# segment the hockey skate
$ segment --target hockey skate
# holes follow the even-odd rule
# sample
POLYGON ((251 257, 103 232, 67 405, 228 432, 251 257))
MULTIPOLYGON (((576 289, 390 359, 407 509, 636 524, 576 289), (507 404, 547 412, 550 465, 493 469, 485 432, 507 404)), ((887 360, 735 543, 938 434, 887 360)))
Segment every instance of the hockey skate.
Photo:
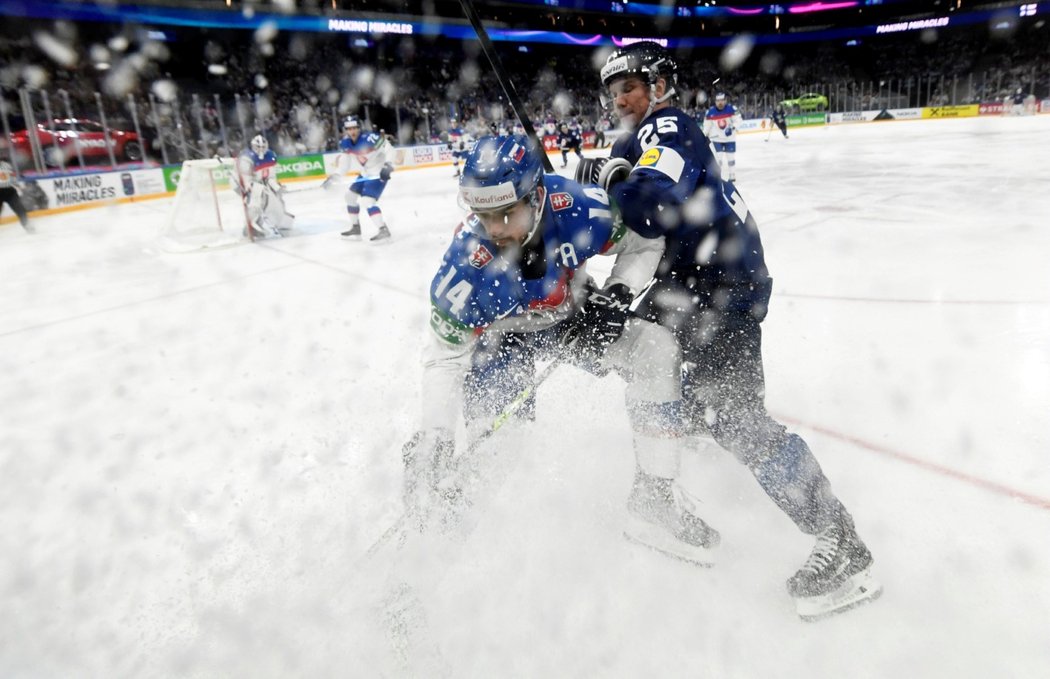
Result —
POLYGON ((706 567, 712 566, 715 561, 715 553, 720 541, 719 533, 694 514, 696 503, 671 479, 652 476, 639 470, 627 503, 628 519, 624 534, 628 539, 678 559, 706 567))
POLYGON ((386 225, 380 227, 378 233, 370 238, 370 242, 375 243, 379 242, 388 241, 391 237, 391 233, 386 225))
POLYGON ((351 240, 360 240, 362 235, 361 229, 359 223, 354 223, 349 230, 340 233, 341 237, 351 240))
POLYGON ((806 562, 787 582, 788 591, 795 600, 798 614, 804 621, 814 621, 849 609, 877 598, 881 593, 883 587, 871 576, 872 555, 857 535, 851 521, 845 519, 830 525, 818 534, 816 544, 806 562))
POLYGON ((249 222, 251 228, 257 236, 265 238, 278 238, 282 237, 282 233, 277 228, 269 218, 265 216, 256 221, 249 222))

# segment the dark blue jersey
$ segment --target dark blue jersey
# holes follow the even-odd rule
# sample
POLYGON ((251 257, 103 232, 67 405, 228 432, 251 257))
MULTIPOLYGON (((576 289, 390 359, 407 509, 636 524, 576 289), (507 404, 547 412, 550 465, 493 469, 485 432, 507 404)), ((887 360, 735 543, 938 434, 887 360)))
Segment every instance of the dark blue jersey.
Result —
POLYGON ((622 135, 613 146, 610 156, 624 158, 634 166, 627 180, 613 186, 610 193, 627 225, 644 237, 666 236, 665 254, 657 273, 658 278, 671 276, 689 284, 703 299, 742 310, 767 300, 771 283, 757 226, 733 184, 721 181, 718 163, 706 137, 693 119, 677 108, 669 107, 655 112, 642 122, 632 135, 622 135))
POLYGON ((581 146, 582 141, 578 131, 570 129, 566 131, 559 132, 558 142, 560 149, 577 149, 581 146))
POLYGON ((772 114, 772 120, 776 125, 781 126, 786 123, 786 117, 785 113, 781 110, 774 110, 772 114))

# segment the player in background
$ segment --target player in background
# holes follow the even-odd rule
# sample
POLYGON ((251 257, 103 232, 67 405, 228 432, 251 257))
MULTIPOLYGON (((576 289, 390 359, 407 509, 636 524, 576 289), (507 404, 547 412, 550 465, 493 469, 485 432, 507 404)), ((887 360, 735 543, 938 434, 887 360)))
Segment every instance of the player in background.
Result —
POLYGON ((447 148, 452 152, 454 172, 454 177, 460 177, 460 162, 465 158, 473 140, 469 132, 459 126, 456 118, 451 118, 448 133, 448 137, 447 148))
POLYGON ((666 247, 655 281, 635 307, 635 314, 672 329, 684 354, 683 404, 697 433, 708 430, 715 441, 745 464, 770 498, 805 533, 816 537, 811 555, 786 584, 801 618, 814 619, 874 598, 882 590, 870 575, 872 556, 856 532, 851 515, 833 493, 830 484, 805 441, 774 420, 765 409, 760 323, 765 318, 772 287, 756 222, 732 184, 720 180, 718 163, 696 122, 675 106, 677 67, 669 52, 654 42, 633 43, 612 53, 601 70, 603 93, 628 131, 613 144, 610 160, 596 159, 581 163, 577 178, 594 178, 608 190, 626 225, 644 237, 665 237, 666 247))
POLYGON ((393 172, 392 147, 382 135, 374 132, 362 134, 360 122, 355 116, 348 116, 344 122, 344 135, 339 145, 342 152, 337 161, 337 172, 329 176, 323 185, 327 187, 337 181, 340 176, 354 169, 360 172, 347 189, 345 196, 351 227, 340 235, 350 240, 360 240, 362 236, 360 221, 360 209, 364 207, 377 233, 369 239, 373 243, 388 240, 391 236, 378 202, 393 172))
POLYGON ((597 149, 601 149, 606 147, 606 131, 611 130, 612 126, 608 116, 602 115, 594 127, 596 136, 594 146, 597 149))
POLYGON ((582 140, 578 128, 570 125, 564 122, 560 124, 558 141, 563 160, 562 168, 567 167, 568 160, 568 154, 570 150, 575 152, 579 159, 583 158, 581 150, 582 144, 582 140))
MULTIPOLYGON (((430 287, 432 332, 424 347, 421 428, 404 447, 406 508, 417 516, 457 490, 449 481, 458 411, 462 408, 469 430, 489 424, 535 379, 535 361, 543 356, 571 363, 602 376, 613 370, 627 381, 626 404, 634 435, 636 475, 628 501, 627 536, 653 548, 700 564, 710 564, 719 535, 694 514, 696 507, 676 482, 681 444, 680 353, 671 333, 651 322, 627 319, 630 300, 649 282, 663 248, 661 239, 645 239, 614 223, 606 191, 594 186, 583 186, 564 176, 543 173, 540 150, 527 136, 483 137, 468 154, 460 184, 460 202, 472 211, 457 230, 430 287), (609 277, 600 290, 586 271, 587 260, 601 253, 618 256, 609 277)), ((534 402, 529 398, 516 414, 529 420, 534 414, 534 402)))
POLYGON ((242 152, 237 161, 239 180, 239 189, 245 202, 250 228, 258 234, 265 237, 281 237, 281 231, 291 229, 294 222, 294 216, 287 212, 282 195, 286 189, 277 182, 277 159, 264 136, 258 134, 251 140, 249 148, 242 152))
POLYGON ((35 229, 29 224, 28 217, 17 188, 17 179, 14 168, 7 160, 0 158, 0 212, 4 204, 9 205, 17 217, 21 225, 27 233, 34 233, 35 229))
POLYGON ((1023 88, 1018 87, 1015 93, 1008 98, 1012 104, 1011 110, 1011 114, 1019 116, 1025 114, 1024 107, 1026 96, 1024 93, 1023 88))
POLYGON ((787 117, 783 106, 777 104, 774 108, 770 116, 772 123, 776 125, 780 130, 784 138, 788 139, 787 126, 787 117))
POLYGON ((741 117, 733 105, 728 103, 726 94, 718 93, 715 97, 715 103, 706 114, 704 122, 704 133, 714 146, 716 153, 721 157, 722 178, 729 181, 735 181, 736 130, 741 122, 741 117))

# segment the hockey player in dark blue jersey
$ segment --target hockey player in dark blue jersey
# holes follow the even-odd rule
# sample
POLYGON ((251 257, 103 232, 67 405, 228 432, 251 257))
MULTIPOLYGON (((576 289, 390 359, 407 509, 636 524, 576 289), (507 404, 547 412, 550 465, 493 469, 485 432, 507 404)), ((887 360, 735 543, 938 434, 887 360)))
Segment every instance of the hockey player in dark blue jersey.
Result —
POLYGON ((579 180, 596 180, 608 190, 625 223, 644 237, 665 237, 666 249, 654 283, 638 303, 634 313, 673 330, 684 355, 683 402, 693 424, 704 429, 749 468, 762 488, 803 532, 817 537, 809 559, 786 583, 804 619, 818 618, 874 598, 882 588, 871 578, 872 555, 856 533, 852 517, 832 492, 829 483, 805 441, 771 418, 765 408, 760 323, 765 317, 772 287, 756 222, 732 183, 722 181, 712 148, 694 120, 673 105, 678 67, 666 49, 652 42, 638 42, 613 52, 601 70, 603 96, 630 132, 615 142, 609 162, 585 161, 577 171, 579 180))
POLYGON ((559 130, 559 136, 558 141, 563 160, 562 168, 567 167, 569 151, 573 151, 581 160, 583 158, 581 150, 582 142, 578 129, 571 128, 568 123, 561 123, 559 130))
MULTIPOLYGON (((710 564, 719 536, 694 514, 695 506, 676 482, 682 438, 680 353, 670 331, 639 318, 626 322, 631 299, 650 281, 663 249, 662 238, 646 239, 615 224, 605 190, 542 171, 540 150, 527 136, 483 137, 467 155, 460 183, 460 200, 472 212, 457 230, 430 287, 430 336, 424 352, 421 428, 404 447, 406 505, 413 514, 444 496, 454 461, 453 435, 461 405, 468 425, 487 425, 534 380, 536 361, 545 357, 574 364, 602 376, 613 370, 627 380, 626 398, 638 469, 628 501, 627 537, 672 555, 704 565, 710 564), (618 257, 604 286, 599 289, 586 271, 587 261, 602 253, 618 257)), ((528 418, 533 407, 526 402, 523 415, 528 418)))
POLYGON ((788 138, 787 129, 787 117, 783 106, 777 105, 773 110, 771 114, 771 120, 780 130, 784 138, 788 138))

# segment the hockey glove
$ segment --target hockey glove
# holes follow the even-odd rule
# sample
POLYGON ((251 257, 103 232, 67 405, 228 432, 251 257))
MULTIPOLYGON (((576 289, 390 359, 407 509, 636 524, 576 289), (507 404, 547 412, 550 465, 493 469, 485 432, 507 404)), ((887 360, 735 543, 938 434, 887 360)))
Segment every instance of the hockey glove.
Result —
POLYGON ((379 177, 383 181, 387 181, 389 180, 394 169, 393 164, 387 163, 382 166, 379 177))
POLYGON ((589 159, 585 158, 579 162, 575 175, 575 180, 580 183, 598 185, 608 192, 614 185, 627 178, 631 171, 632 167, 629 162, 621 158, 605 158, 589 159))
POLYGON ((445 429, 418 430, 402 448, 402 453, 405 469, 403 494, 406 510, 423 525, 436 505, 450 506, 460 493, 452 478, 454 445, 452 433, 445 429))
POLYGON ((590 289, 584 308, 566 322, 567 328, 561 339, 562 343, 578 356, 587 358, 600 359, 608 347, 620 337, 626 324, 630 305, 633 300, 633 295, 627 286, 622 284, 614 284, 603 290, 590 289))

